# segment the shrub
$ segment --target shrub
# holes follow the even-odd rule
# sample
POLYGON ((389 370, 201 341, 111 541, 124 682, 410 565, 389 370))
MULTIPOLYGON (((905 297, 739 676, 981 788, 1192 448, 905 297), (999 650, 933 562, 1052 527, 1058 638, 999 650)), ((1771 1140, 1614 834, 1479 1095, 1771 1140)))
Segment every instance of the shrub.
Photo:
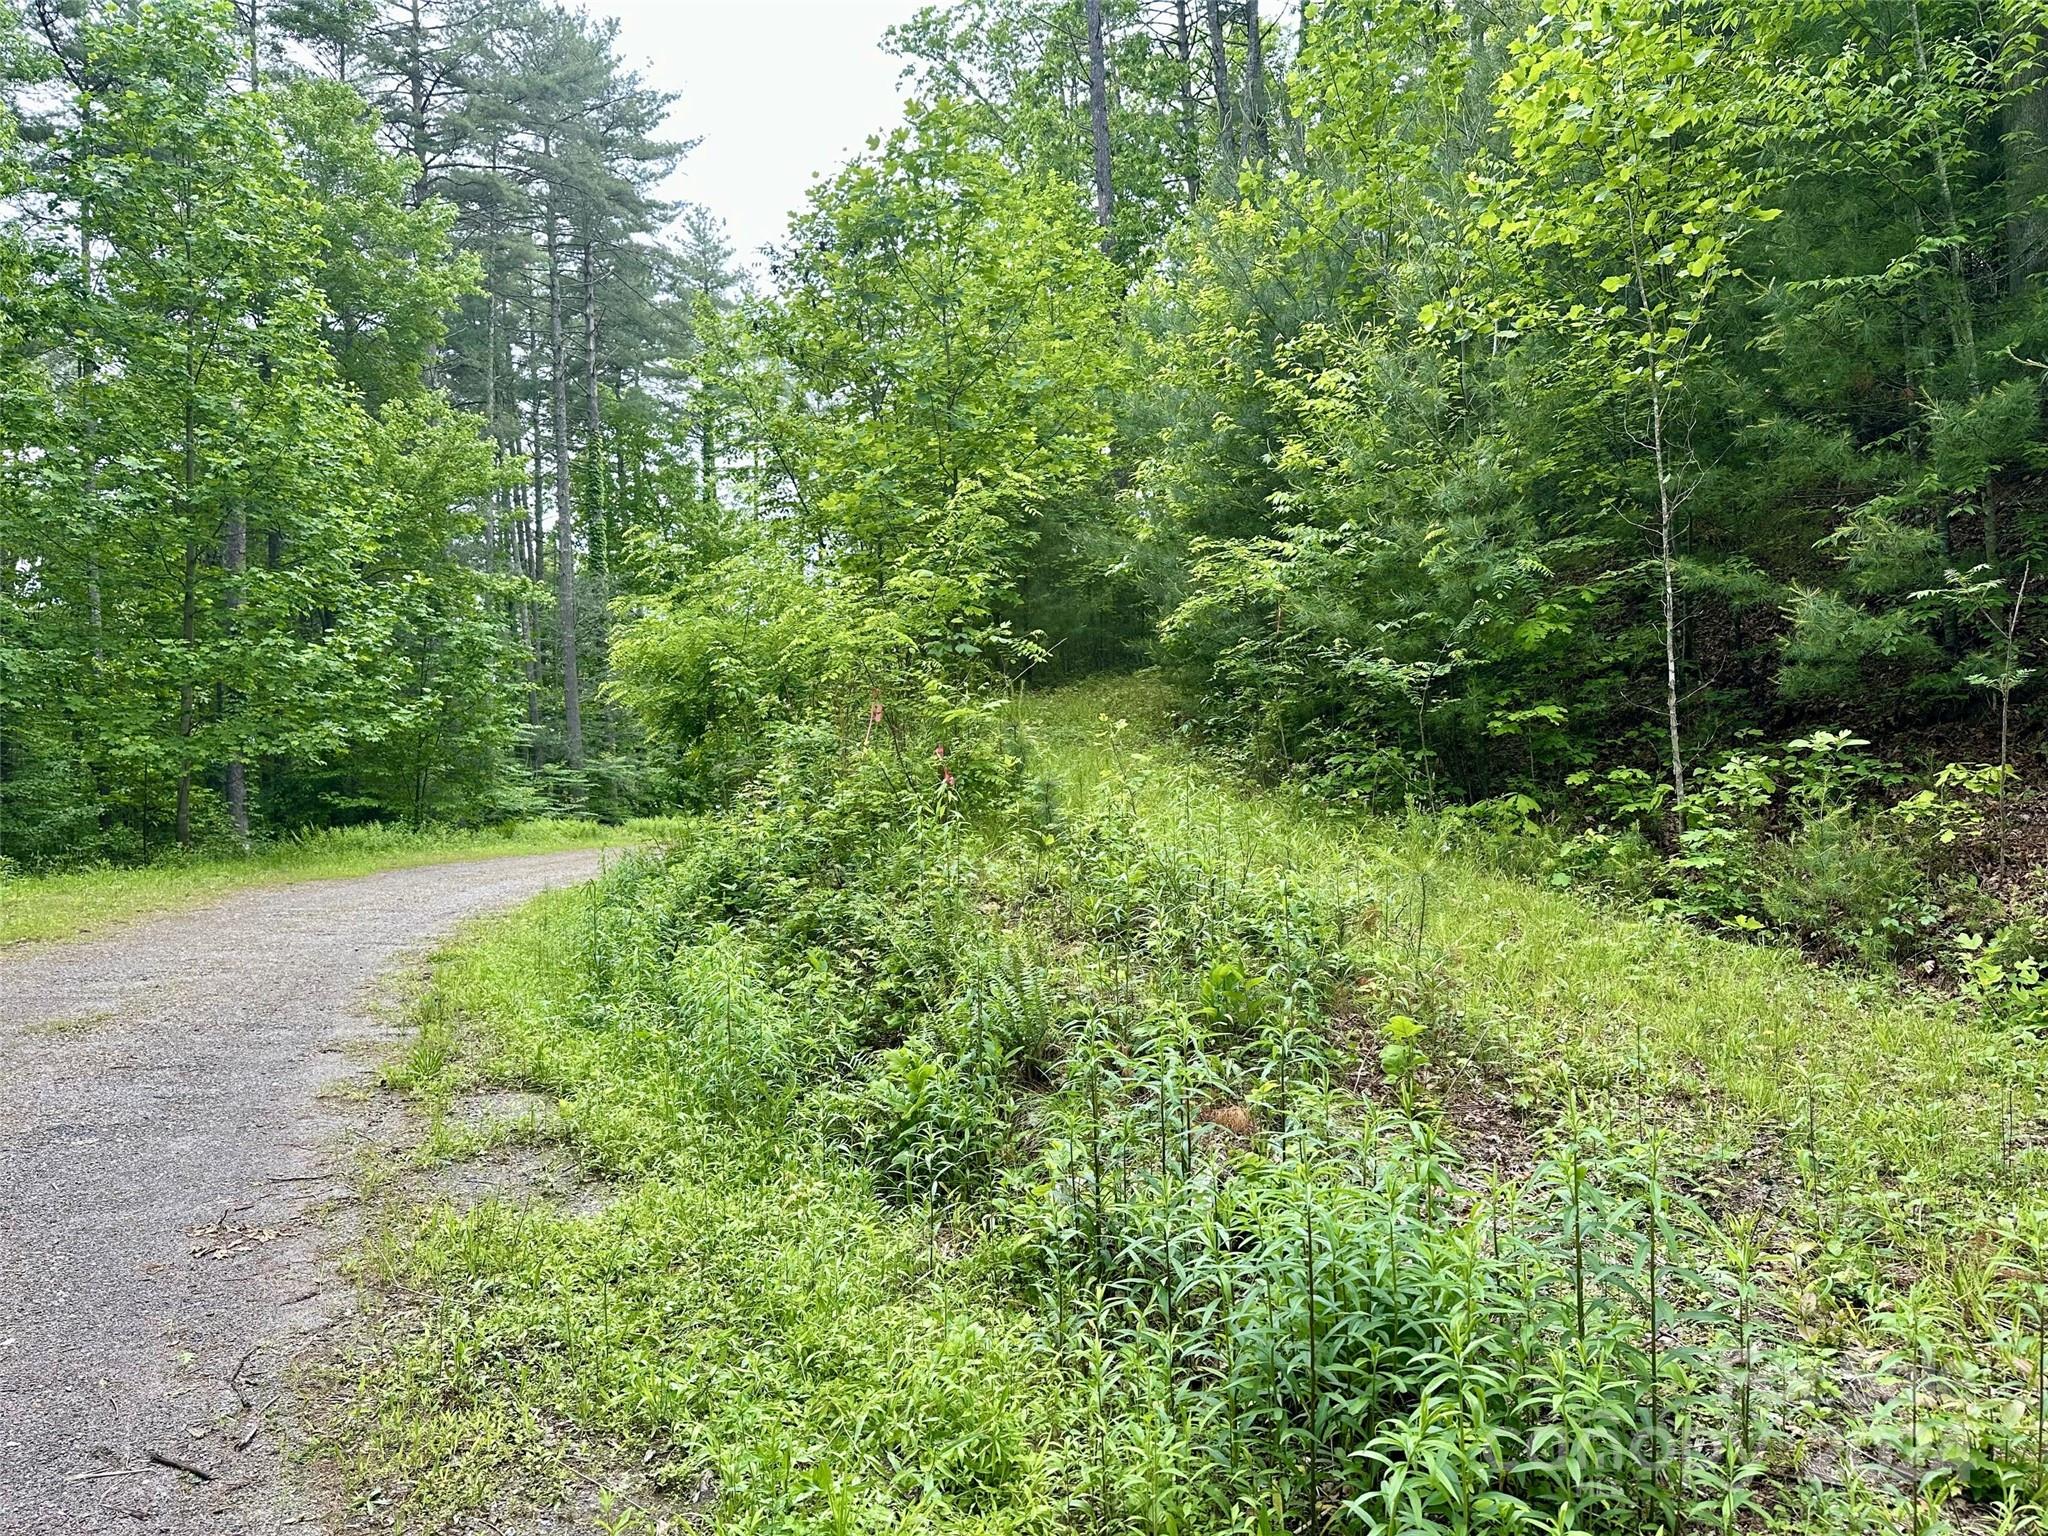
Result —
POLYGON ((1896 963, 1923 953, 1942 922, 1943 909, 1929 894, 1929 879, 1908 846, 1889 827, 1871 819, 1836 810, 1804 824, 1787 840, 1765 844, 1757 860, 1758 905, 1772 923, 1816 951, 1850 956, 1871 963, 1896 963))

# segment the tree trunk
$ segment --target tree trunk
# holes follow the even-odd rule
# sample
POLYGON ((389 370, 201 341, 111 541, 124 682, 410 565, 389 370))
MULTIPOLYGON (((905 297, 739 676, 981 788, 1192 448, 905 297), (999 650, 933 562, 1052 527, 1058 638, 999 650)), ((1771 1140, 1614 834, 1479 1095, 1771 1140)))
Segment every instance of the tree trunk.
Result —
MULTIPOLYGON (((528 765, 536 771, 540 765, 540 676, 539 643, 532 601, 523 599, 516 604, 515 616, 522 654, 527 734, 525 750, 528 765)), ((531 528, 527 518, 527 491, 522 484, 515 496, 514 509, 517 519, 515 560, 521 573, 531 570, 533 560, 531 528)))
POLYGON ((409 0, 404 74, 407 90, 407 121, 408 149, 421 171, 414 184, 413 201, 417 204, 425 201, 428 184, 427 122, 427 85, 425 75, 426 27, 421 0, 409 0))
MULTIPOLYGON (((223 565, 228 576, 223 604, 232 631, 243 602, 243 583, 247 566, 247 518, 245 505, 238 499, 232 504, 223 541, 223 565)), ((250 840, 246 768, 238 749, 225 768, 225 789, 231 821, 239 844, 246 850, 250 840)))
POLYGON ((1090 103, 1096 218, 1103 231, 1101 245, 1105 256, 1114 258, 1114 241, 1111 232, 1113 213, 1112 163, 1108 119, 1107 74, 1103 24, 1102 0, 1087 0, 1086 8, 1090 103))
MULTIPOLYGON (((529 333, 527 355, 531 386, 531 464, 530 521, 524 533, 529 557, 527 575, 537 586, 545 580, 545 542, 544 507, 545 497, 544 436, 537 340, 529 333)), ((542 628, 536 603, 530 600, 524 605, 528 647, 528 686, 527 707, 530 762, 537 771, 542 764, 541 725, 541 686, 544 679, 542 628)))
POLYGON ((1226 47, 1219 0, 1206 0, 1207 23, 1210 45, 1212 82, 1218 118, 1218 155, 1234 198, 1238 159, 1233 127, 1233 115, 1226 47))
MULTIPOLYGON (((487 430, 492 446, 494 466, 503 464, 504 444, 498 421, 497 398, 498 326, 498 305, 495 292, 486 287, 487 329, 484 377, 484 413, 487 430)), ((500 568, 501 521, 500 508, 505 489, 494 483, 485 502, 486 570, 495 576, 500 568)))
POLYGON ((1651 370, 1651 407, 1652 447, 1657 484, 1662 623, 1665 670, 1665 700, 1675 812, 1681 826, 1687 792, 1678 677, 1679 655, 1678 612, 1676 592, 1676 505, 1672 490, 1664 432, 1664 398, 1654 361, 1651 370))
MULTIPOLYGON (((176 783, 175 830, 178 847, 189 852, 191 845, 191 792, 190 741, 195 729, 195 691, 188 672, 180 684, 179 703, 180 769, 176 783)), ((196 635, 196 549, 188 542, 184 549, 182 570, 181 636, 184 643, 184 665, 189 668, 196 635)))
POLYGON ((585 385, 585 452, 590 468, 590 497, 586 517, 587 535, 592 542, 594 559, 604 570, 609 568, 611 552, 606 514, 607 500, 602 444, 602 430, 598 373, 598 342, 594 261, 591 246, 586 242, 582 254, 582 279, 584 290, 583 336, 585 385))
MULTIPOLYGON (((96 280, 88 177, 81 179, 78 195, 78 226, 82 311, 80 325, 78 374, 80 419, 79 438, 87 533, 87 574, 88 616, 94 661, 104 659, 103 599, 98 547, 97 425, 94 392, 97 370, 97 335, 93 320, 96 280)), ((81 97, 79 136, 89 146, 91 142, 91 96, 81 97)))
POLYGON ((530 393, 531 471, 532 478, 531 517, 527 540, 530 559, 526 574, 537 584, 545 581, 545 429, 543 421, 542 385, 538 365, 540 354, 537 339, 529 329, 526 355, 531 389, 530 393))
POLYGON ((2048 39, 2030 35, 2022 45, 2027 49, 2013 96, 2007 107, 2004 144, 2007 205, 2008 289, 2015 298, 2024 294, 2033 278, 2048 264, 2048 39))
MULTIPOLYGON (((606 484, 606 466, 603 452, 595 266, 592 243, 586 239, 582 253, 582 280, 584 288, 583 332, 585 375, 585 449, 590 471, 590 502, 586 515, 586 535, 593 545, 593 567, 598 579, 598 604, 595 615, 596 653, 601 678, 609 668, 608 602, 612 593, 613 528, 610 513, 612 498, 606 484)), ((617 745, 616 714, 610 702, 600 701, 602 736, 607 754, 615 754, 617 745)))
POLYGON ((559 642, 564 696, 565 758, 572 769, 580 770, 584 760, 577 648, 575 533, 567 400, 568 386, 562 312, 562 281, 557 217, 550 188, 546 237, 549 291, 549 325, 552 396, 551 405, 554 464, 559 642))
POLYGON ((698 436, 701 503, 707 508, 717 508, 719 494, 716 468, 718 447, 711 407, 700 384, 699 427, 698 436))
POLYGON ((1257 165, 1264 169, 1270 162, 1270 139, 1268 130, 1264 71, 1262 24, 1257 0, 1247 0, 1246 114, 1248 125, 1248 153, 1257 165))
POLYGON ((1178 90, 1179 94, 1182 165, 1181 170, 1187 202, 1191 208, 1200 198, 1199 136, 1193 82, 1194 38, 1188 0, 1175 0, 1175 49, 1179 67, 1178 90))
POLYGON ((191 849, 191 785, 190 740, 195 730, 195 694, 190 672, 196 636, 196 584, 197 553, 190 537, 189 524, 196 473, 195 415, 190 361, 188 355, 186 396, 183 405, 182 501, 188 525, 183 551, 181 621, 183 675, 179 692, 180 769, 176 787, 176 836, 180 849, 191 849))

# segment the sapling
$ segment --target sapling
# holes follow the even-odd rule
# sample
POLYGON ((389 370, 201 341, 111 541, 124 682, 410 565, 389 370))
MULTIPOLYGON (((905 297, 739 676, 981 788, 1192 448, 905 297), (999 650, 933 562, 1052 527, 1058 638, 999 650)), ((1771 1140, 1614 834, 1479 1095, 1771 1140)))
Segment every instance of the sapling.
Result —
POLYGON ((2001 873, 2007 864, 2010 829, 2005 807, 2007 785, 2011 772, 2011 701, 2014 693, 2033 676, 2033 670, 2019 666, 2019 636, 2031 573, 2031 563, 2023 567, 2009 615, 1999 608, 1990 622, 2002 643, 2001 667, 1996 674, 1970 676, 1972 685, 1989 689, 1997 695, 1999 706, 1999 772, 1997 796, 1999 829, 1997 849, 2001 873))
POLYGON ((1317 1287, 1315 1217, 1316 1196, 1314 1182, 1305 1168, 1301 1178, 1303 1197, 1303 1246, 1306 1288, 1308 1375, 1308 1414, 1306 1492, 1308 1511, 1308 1528, 1312 1532, 1317 1522, 1317 1452, 1321 1429, 1321 1400, 1318 1345, 1317 1287))
POLYGON ((2035 1500, 2037 1504, 2048 1498, 2048 1271, 2037 1263, 2033 1286, 2034 1354, 2034 1440, 2035 1500))
POLYGON ((1586 1280, 1586 1254, 1584 1230, 1584 1183, 1583 1150, 1576 1098, 1570 1104, 1564 1167, 1569 1224, 1569 1241, 1573 1299, 1574 1336, 1581 1351, 1585 1349, 1587 1338, 1586 1280))

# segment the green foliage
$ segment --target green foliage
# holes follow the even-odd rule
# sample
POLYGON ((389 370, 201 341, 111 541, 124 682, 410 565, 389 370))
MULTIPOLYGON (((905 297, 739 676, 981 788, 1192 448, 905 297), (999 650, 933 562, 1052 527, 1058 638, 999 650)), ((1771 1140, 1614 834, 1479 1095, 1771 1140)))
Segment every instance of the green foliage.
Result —
POLYGON ((419 370, 441 335, 443 311, 473 275, 447 256, 445 213, 409 208, 406 167, 377 148, 354 94, 305 83, 270 92, 231 90, 238 41, 227 6, 87 7, 63 32, 47 13, 41 67, 54 89, 15 98, 39 130, 22 164, 20 244, 33 256, 8 294, 24 325, 9 364, 38 406, 7 429, 14 489, 0 529, 11 618, 38 661, 0 684, 0 836, 19 858, 129 857, 176 842, 247 835, 205 791, 238 774, 280 827, 374 813, 472 818, 491 803, 511 739, 509 646, 482 604, 482 580, 456 556, 493 474, 475 425, 420 389, 419 370))
MULTIPOLYGON (((2025 1385, 1968 1362, 2001 1358, 2006 1299, 1971 1312, 1967 1278, 1904 1290, 1916 1219, 1895 1209, 1896 1173, 1941 1206, 2001 1198, 2000 1153, 1959 1129, 1999 1110, 1991 1061, 1957 1070, 1972 1028, 1873 993, 1852 997, 1779 958, 1574 905, 1420 852, 1369 848, 1331 822, 1221 786, 1147 734, 1091 730, 1091 698, 1047 706, 1029 733, 1038 767, 1061 776, 1054 808, 1011 778, 964 820, 948 796, 904 781, 876 741, 786 746, 735 806, 698 821, 665 859, 627 862, 594 890, 518 920, 445 966, 425 1016, 466 1018, 456 1046, 437 1034, 407 1080, 435 1103, 481 1078, 558 1096, 560 1138, 611 1189, 592 1215, 488 1204, 400 1218, 371 1268, 428 1308, 391 1316, 390 1353, 361 1383, 362 1486, 405 1489, 402 1521, 551 1493, 570 1455, 640 1469, 646 1519, 690 1496, 732 1528, 1223 1529, 1879 1529, 1939 1502, 2034 1488, 2025 1385), (1489 1164, 1450 1099, 1475 1069, 1518 1080, 1527 1145, 1489 1164), (1722 1160, 1770 1135, 1798 1136, 1816 1198, 1745 1211, 1750 1185, 1722 1160), (1938 1107, 1881 1089, 1896 1071, 1951 1085, 1938 1107), (1886 1467, 1902 1456, 1943 1470, 1925 1491, 1894 1490, 1886 1467), (1841 1447, 1843 1487, 1814 1478, 1797 1445, 1841 1447), (1834 1396, 1840 1370, 1855 1375, 1868 1414, 1834 1396)), ((1730 768, 1731 798, 1755 803, 1755 765, 1730 768)), ((2032 1072, 2016 1088, 2025 1114, 2043 1088, 2032 1072)), ((1989 1262, 2019 1263, 2017 1231, 1989 1262)))
POLYGON ((1082 647, 1113 644, 1126 617, 1098 591, 1108 565, 1110 404, 1121 380, 1114 345, 1114 276, 1065 186, 1040 172, 1018 174, 979 146, 960 113, 944 105, 914 108, 909 123, 814 193, 810 210, 793 220, 775 299, 750 316, 750 345, 772 388, 755 388, 752 433, 773 447, 766 501, 787 516, 794 545, 808 554, 826 550, 847 588, 883 607, 935 666, 1018 665, 1018 645, 1051 630, 1082 647))
POLYGON ((1847 731, 1820 729, 1773 751, 1753 748, 1733 752, 1696 771, 1684 819, 1669 847, 1658 846, 1672 791, 1639 768, 1573 775, 1579 814, 1595 825, 1564 837, 1528 820, 1490 823, 1470 812, 1454 819, 1469 841, 1520 872, 1547 873, 1556 884, 1592 887, 1740 932, 1786 939, 1817 955, 1876 964, 1935 961, 1951 939, 1978 923, 1990 902, 1978 880, 1996 854, 1996 797, 2009 775, 1999 767, 1950 764, 1921 779, 1871 756, 1868 742, 1847 731))
POLYGON ((620 63, 613 29, 552 5, 179 1, 92 4, 0 8, 0 191, 13 215, 0 250, 0 396, 0 848, 15 862, 148 858, 160 851, 364 820, 473 822, 557 807, 623 817, 655 792, 630 722, 610 708, 571 728, 606 661, 605 605, 634 581, 629 546, 717 503, 722 419, 714 408, 671 423, 669 405, 689 393, 661 364, 700 350, 696 327, 731 304, 731 254, 701 212, 671 247, 649 238, 666 215, 649 191, 677 153, 655 135, 667 103, 620 63))
POLYGON ((763 539, 751 543, 681 582, 675 592, 634 604, 614 642, 612 692, 658 736, 680 748, 679 785, 686 794, 718 796, 753 776, 762 764, 769 728, 821 718, 846 720, 880 714, 874 723, 885 725, 914 643, 898 626, 895 612, 863 606, 843 585, 812 580, 776 543, 763 539))
POLYGON ((2012 613, 2041 539, 2030 488, 2039 450, 2040 252, 2038 5, 1989 14, 1920 2, 1878 15, 1838 6, 1789 22, 1779 7, 1599 3, 1478 13, 1419 3, 1319 9, 1287 71, 1300 138, 1298 173, 1236 207, 1197 213, 1131 306, 1142 380, 1127 413, 1164 647, 1217 743, 1314 776, 1331 791, 1374 801, 1551 793, 1573 772, 1711 755, 1744 730, 1789 736, 1813 722, 1962 737, 2028 687, 2039 622, 2012 613), (2006 605, 1942 594, 1986 580, 2006 605))

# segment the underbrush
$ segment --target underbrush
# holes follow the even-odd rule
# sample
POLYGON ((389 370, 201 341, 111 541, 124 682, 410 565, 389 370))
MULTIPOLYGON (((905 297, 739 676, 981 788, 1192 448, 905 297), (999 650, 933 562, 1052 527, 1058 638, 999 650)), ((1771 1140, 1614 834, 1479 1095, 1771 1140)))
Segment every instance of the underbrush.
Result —
POLYGON ((1575 776, 1554 807, 1520 794, 1442 812, 1444 833, 1462 849, 1523 877, 1611 899, 1637 910, 1680 916, 1716 932, 1795 947, 1812 958, 1878 971, 1904 968, 1948 986, 1973 986, 1979 1002, 2011 1020, 2035 1025, 2048 1017, 2048 992, 2015 972, 1990 981, 1976 962, 1977 952, 2040 921, 2042 892, 2028 873, 2042 851, 2014 839, 2016 775, 1998 768, 1955 765, 1917 776, 1868 756, 1866 743, 1843 732, 1820 731, 1775 751, 1735 751, 1695 773, 1683 816, 1671 811, 1671 786, 1636 768, 1575 776))
POLYGON ((1146 706, 1142 695, 1079 695, 906 750, 793 731, 738 807, 697 822, 666 859, 629 859, 593 888, 502 926, 451 966, 420 1006, 469 1042, 429 1030, 402 1077, 430 1100, 464 1075, 553 1095, 555 1132, 613 1196, 597 1214, 439 1207, 389 1233, 371 1267, 393 1294, 420 1298, 356 1393, 360 1486, 400 1490, 399 1520, 436 1528, 506 1496, 553 1497, 582 1464, 642 1467, 656 1492, 605 1516, 621 1529, 694 1512, 729 1530, 1858 1531, 2029 1524, 2042 1473, 2043 1252, 2026 1204, 2039 1085, 2032 1067, 1985 1078, 1988 1042, 1956 1012, 1817 979, 1785 958, 1599 912, 1461 863, 1413 833, 1382 843, 1215 780, 1146 733, 1097 726, 1100 704, 1146 706), (1973 1137, 1988 1108, 2004 1130, 1988 1147, 1973 1137))

